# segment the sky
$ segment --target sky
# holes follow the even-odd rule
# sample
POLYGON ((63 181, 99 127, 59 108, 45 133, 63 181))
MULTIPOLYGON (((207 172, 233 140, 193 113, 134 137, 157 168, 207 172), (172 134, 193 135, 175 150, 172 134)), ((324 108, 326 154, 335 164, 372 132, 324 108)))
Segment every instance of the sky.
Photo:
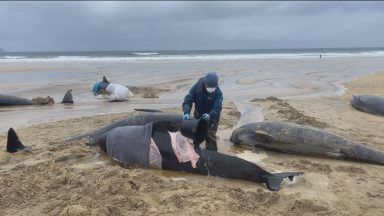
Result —
POLYGON ((0 4, 0 47, 7 51, 84 51, 165 50, 258 49, 303 48, 364 47, 384 47, 384 2, 318 2, 314 1, 302 2, 270 2, 266 1, 226 2, 215 1, 209 2, 196 1, 192 2, 185 1, 117 2, 112 1, 78 2, 62 2, 58 1, 50 2, 2 2, 0 4))

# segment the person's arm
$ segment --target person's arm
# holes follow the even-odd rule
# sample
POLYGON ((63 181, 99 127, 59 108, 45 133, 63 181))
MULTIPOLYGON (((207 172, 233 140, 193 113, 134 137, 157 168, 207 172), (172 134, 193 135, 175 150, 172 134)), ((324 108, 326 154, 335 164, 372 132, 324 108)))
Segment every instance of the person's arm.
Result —
POLYGON ((185 96, 184 101, 182 105, 183 113, 186 114, 190 114, 192 107, 193 101, 195 97, 196 93, 197 85, 198 84, 193 85, 188 94, 185 96))
POLYGON ((218 91, 216 93, 215 99, 214 103, 213 108, 208 114, 209 114, 211 119, 213 119, 220 115, 222 108, 222 104, 223 98, 222 93, 220 89, 218 89, 218 91))

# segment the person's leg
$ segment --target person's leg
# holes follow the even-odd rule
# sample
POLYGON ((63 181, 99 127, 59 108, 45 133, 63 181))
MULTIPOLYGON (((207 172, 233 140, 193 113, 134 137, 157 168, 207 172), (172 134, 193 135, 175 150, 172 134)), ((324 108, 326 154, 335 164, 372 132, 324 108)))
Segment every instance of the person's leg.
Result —
POLYGON ((206 149, 209 150, 213 151, 217 151, 217 138, 216 134, 218 129, 218 125, 219 123, 220 117, 217 118, 212 120, 211 124, 208 127, 208 134, 205 140, 206 142, 206 149))
POLYGON ((194 119, 200 119, 201 115, 202 114, 200 114, 195 110, 194 109, 193 116, 194 114, 194 119))
MULTIPOLYGON (((200 119, 201 116, 195 109, 193 113, 194 119, 200 119)), ((200 144, 202 143, 198 143, 194 142, 193 145, 194 143, 194 147, 195 151, 199 150, 200 148, 200 144)))

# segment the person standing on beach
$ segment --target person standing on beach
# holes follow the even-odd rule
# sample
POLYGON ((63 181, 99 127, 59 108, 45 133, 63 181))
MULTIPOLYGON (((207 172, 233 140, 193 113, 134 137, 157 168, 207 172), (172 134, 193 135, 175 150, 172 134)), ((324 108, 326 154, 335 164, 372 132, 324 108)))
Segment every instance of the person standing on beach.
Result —
POLYGON ((94 95, 96 96, 101 95, 105 98, 112 102, 125 100, 129 97, 133 96, 133 94, 126 86, 119 84, 110 83, 106 78, 107 77, 103 76, 103 80, 102 82, 98 82, 94 84, 92 90, 94 95))
POLYGON ((218 81, 219 77, 215 72, 208 72, 205 76, 200 78, 197 83, 193 85, 188 94, 186 95, 182 104, 183 114, 184 112, 183 119, 189 119, 192 108, 193 102, 195 106, 195 109, 193 114, 195 119, 201 118, 208 122, 208 134, 205 140, 206 142, 206 149, 208 150, 217 151, 217 139, 216 135, 218 128, 222 106, 223 97, 222 92, 218 85, 218 81))

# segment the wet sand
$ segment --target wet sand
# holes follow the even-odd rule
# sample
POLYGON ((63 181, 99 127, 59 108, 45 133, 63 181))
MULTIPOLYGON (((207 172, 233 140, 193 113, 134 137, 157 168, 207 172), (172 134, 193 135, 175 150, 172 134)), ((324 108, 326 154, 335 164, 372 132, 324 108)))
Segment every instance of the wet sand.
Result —
POLYGON ((55 99, 56 104, 50 106, 16 107, 0 107, 0 118, 3 122, 0 126, 0 132, 4 132, 10 126, 18 128, 40 123, 73 118, 132 111, 136 108, 142 108, 161 109, 179 107, 186 93, 195 82, 208 71, 217 71, 220 76, 220 86, 223 92, 225 101, 233 101, 240 111, 247 114, 249 122, 260 119, 260 113, 254 112, 254 106, 248 101, 256 97, 264 97, 273 96, 285 99, 340 95, 345 91, 341 83, 382 70, 384 66, 384 57, 361 57, 326 58, 278 59, 243 59, 175 60, 135 60, 124 59, 114 60, 80 61, 45 59, 29 61, 25 60, 0 61, 0 93, 27 98, 44 97, 49 96, 55 99), (93 83, 101 80, 104 74, 112 83, 120 83, 132 88, 136 87, 147 88, 148 93, 139 93, 134 97, 123 103, 116 103, 112 105, 108 102, 96 99, 93 95, 91 89, 93 83), (72 89, 75 106, 65 106, 57 103, 61 101, 65 93, 68 89, 72 89), (150 90, 156 88, 156 92, 150 90))
MULTIPOLYGON (((293 183, 283 182, 283 188, 278 192, 270 192, 263 184, 165 171, 123 168, 105 156, 96 148, 87 148, 80 141, 64 145, 61 141, 70 136, 95 129, 118 119, 134 114, 130 112, 68 119, 15 129, 23 143, 33 148, 33 152, 10 154, 0 151, 0 215, 147 215, 151 214, 188 215, 202 214, 209 215, 383 215, 384 177, 382 166, 346 161, 280 154, 261 150, 254 152, 233 147, 228 140, 233 127, 246 116, 241 117, 234 102, 225 101, 219 132, 219 151, 245 158, 255 162, 272 172, 283 171, 302 171, 306 174, 295 179, 293 183)), ((384 151, 384 118, 357 111, 348 104, 352 94, 366 93, 384 95, 384 73, 376 73, 345 84, 347 93, 337 96, 282 100, 274 98, 253 100, 250 104, 256 110, 260 110, 263 115, 256 114, 254 118, 288 121, 320 127, 384 151)), ((6 143, 6 133, 1 133, 0 143, 6 143)), ((180 112, 180 107, 165 110, 180 112)))

